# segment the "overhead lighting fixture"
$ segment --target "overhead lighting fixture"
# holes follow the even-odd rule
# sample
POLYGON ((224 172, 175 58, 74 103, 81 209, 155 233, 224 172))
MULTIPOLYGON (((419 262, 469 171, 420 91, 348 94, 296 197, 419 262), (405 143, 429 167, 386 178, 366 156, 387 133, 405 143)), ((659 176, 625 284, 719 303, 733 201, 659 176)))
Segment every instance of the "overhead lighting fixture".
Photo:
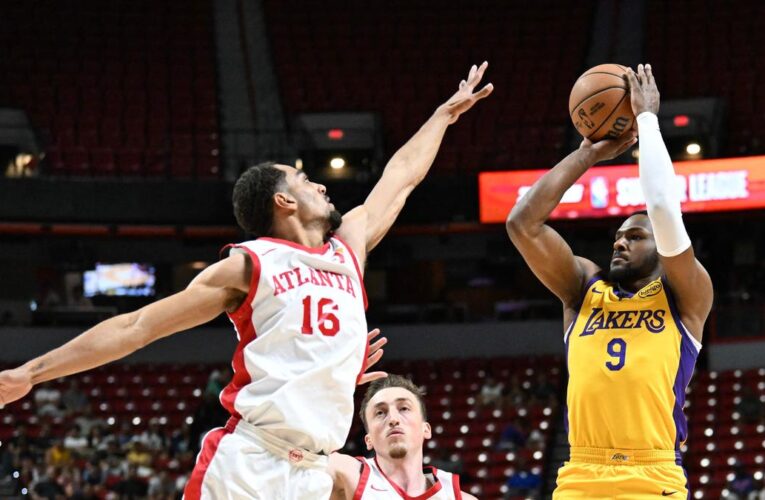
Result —
POLYGON ((330 160, 330 167, 333 169, 341 169, 345 167, 346 163, 344 159, 340 157, 335 157, 330 160))
POLYGON ((692 142, 694 143, 689 143, 686 147, 686 152, 690 155, 698 155, 701 151, 701 147, 698 143, 692 142))

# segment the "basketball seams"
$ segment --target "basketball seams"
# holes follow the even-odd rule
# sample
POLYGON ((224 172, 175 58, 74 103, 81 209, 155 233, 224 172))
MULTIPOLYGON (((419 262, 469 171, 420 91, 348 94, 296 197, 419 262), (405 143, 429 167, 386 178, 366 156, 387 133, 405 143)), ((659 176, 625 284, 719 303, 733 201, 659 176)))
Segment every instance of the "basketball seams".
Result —
POLYGON ((608 123, 612 115, 619 109, 622 104, 624 100, 629 94, 625 93, 609 114, 603 121, 591 134, 586 137, 589 140, 593 136, 601 129, 604 124, 608 123))
MULTIPOLYGON (((609 90, 615 89, 619 89, 626 90, 624 87, 615 86, 603 88, 594 93, 589 95, 583 99, 575 106, 573 108, 570 112, 570 116, 573 116, 575 111, 586 101, 593 97, 598 95, 609 90)), ((622 98, 617 105, 617 107, 622 103, 623 97, 622 98)), ((629 95, 626 91, 624 95, 629 95)))
POLYGON ((622 80, 623 81, 624 74, 619 74, 613 73, 606 71, 592 71, 594 72, 589 72, 584 74, 580 76, 577 80, 578 81, 592 75, 596 75, 601 74, 610 75, 618 78, 622 80))

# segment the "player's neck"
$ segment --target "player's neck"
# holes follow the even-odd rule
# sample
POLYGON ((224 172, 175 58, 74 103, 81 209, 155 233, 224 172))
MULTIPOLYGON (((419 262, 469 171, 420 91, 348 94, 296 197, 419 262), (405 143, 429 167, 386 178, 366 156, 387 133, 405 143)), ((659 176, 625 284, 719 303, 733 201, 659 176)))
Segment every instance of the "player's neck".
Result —
POLYGON ((376 459, 378 465, 387 478, 395 484, 410 496, 417 496, 425 492, 431 486, 423 472, 422 452, 418 453, 408 453, 406 457, 398 459, 385 458, 379 454, 376 459))
POLYGON ((628 282, 620 282, 616 284, 619 290, 633 294, 640 290, 644 287, 649 283, 659 278, 662 272, 657 272, 643 278, 635 280, 628 282))
POLYGON ((273 237, 290 241, 306 247, 315 248, 319 248, 325 243, 326 229, 321 225, 311 225, 307 227, 292 218, 274 223, 273 237))

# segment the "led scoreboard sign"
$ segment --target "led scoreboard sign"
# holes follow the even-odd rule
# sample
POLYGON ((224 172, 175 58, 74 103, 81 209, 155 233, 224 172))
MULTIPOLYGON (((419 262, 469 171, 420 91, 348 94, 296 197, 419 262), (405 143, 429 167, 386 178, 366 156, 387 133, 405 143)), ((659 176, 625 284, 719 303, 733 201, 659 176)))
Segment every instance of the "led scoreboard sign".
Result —
MULTIPOLYGON (((765 156, 753 157, 675 162, 676 186, 684 212, 714 212, 765 208, 765 156)), ((637 165, 591 167, 564 195, 559 205, 550 216, 554 219, 593 218, 623 216, 644 208, 645 203, 639 180, 637 165)), ((521 171, 486 172, 479 174, 479 189, 480 221, 484 223, 504 222, 510 210, 515 204, 547 170, 525 170, 521 171)))

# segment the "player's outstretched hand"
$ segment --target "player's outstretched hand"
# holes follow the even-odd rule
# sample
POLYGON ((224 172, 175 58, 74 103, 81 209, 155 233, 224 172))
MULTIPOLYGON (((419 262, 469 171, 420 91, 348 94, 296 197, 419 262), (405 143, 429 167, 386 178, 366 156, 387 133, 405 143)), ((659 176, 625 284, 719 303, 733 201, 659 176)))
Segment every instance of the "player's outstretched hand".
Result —
POLYGON ((617 157, 626 151, 637 142, 637 134, 635 130, 631 130, 620 137, 615 139, 606 139, 593 143, 589 139, 585 138, 580 145, 579 149, 590 155, 592 165, 602 161, 610 160, 617 157))
POLYGON ((658 114, 660 103, 660 96, 652 71, 651 64, 639 64, 636 73, 630 68, 627 72, 627 80, 630 90, 631 106, 636 117, 643 112, 650 112, 654 114, 658 114))
POLYGON ((0 410, 6 405, 21 398, 31 391, 32 386, 31 377, 27 371, 21 368, 7 370, 0 372, 0 410))
POLYGON ((485 61, 478 67, 474 65, 471 68, 467 79, 460 82, 458 91, 442 105, 438 108, 437 113, 446 113, 449 117, 449 124, 455 123, 462 113, 468 111, 478 101, 488 96, 493 90, 493 85, 490 83, 486 84, 482 89, 474 93, 475 87, 479 84, 489 63, 485 61))
POLYGON ((387 377, 387 373, 382 371, 368 372, 369 369, 381 359, 384 352, 382 348, 387 342, 387 338, 383 337, 372 343, 372 340, 380 334, 380 330, 377 327, 368 333, 368 338, 369 348, 365 362, 363 375, 360 377, 357 385, 361 385, 379 379, 387 377))

